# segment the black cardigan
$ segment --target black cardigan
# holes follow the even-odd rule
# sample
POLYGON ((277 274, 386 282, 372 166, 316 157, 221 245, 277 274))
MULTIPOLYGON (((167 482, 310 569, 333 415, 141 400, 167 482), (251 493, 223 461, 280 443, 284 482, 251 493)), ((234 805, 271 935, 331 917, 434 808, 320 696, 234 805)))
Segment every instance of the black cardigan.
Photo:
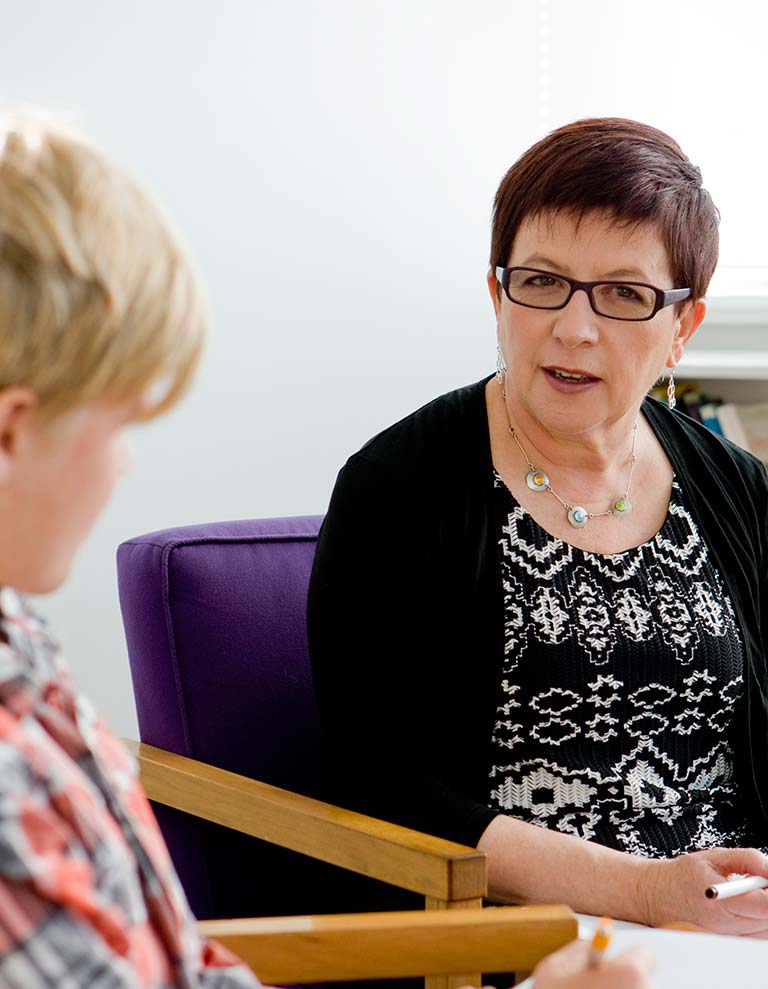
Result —
MULTIPOLYGON (((503 652, 503 603, 493 505, 493 471, 485 401, 485 380, 441 396, 370 440, 340 471, 318 544, 308 601, 309 642, 319 708, 334 768, 334 781, 328 794, 337 803, 474 847, 496 813, 487 806, 492 730, 503 652)), ((763 633, 768 634, 768 606, 766 594, 768 486, 765 469, 757 459, 683 415, 646 398, 642 411, 670 460, 687 502, 731 595, 745 646, 745 706, 737 712, 736 770, 745 803, 745 814, 762 843, 768 840, 768 681, 763 633)))

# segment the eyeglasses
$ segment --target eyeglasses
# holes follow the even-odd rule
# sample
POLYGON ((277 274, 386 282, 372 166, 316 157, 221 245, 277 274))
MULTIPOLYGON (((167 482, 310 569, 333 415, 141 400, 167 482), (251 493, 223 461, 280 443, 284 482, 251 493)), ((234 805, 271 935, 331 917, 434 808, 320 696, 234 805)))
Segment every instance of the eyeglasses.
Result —
POLYGON ((498 280, 510 301, 530 308, 556 310, 564 308, 577 290, 583 290, 587 295, 592 309, 596 314, 617 320, 634 321, 643 321, 652 319, 659 310, 689 297, 692 291, 688 288, 663 290, 645 283, 617 281, 582 282, 560 274, 538 269, 522 267, 496 267, 495 272, 498 280))

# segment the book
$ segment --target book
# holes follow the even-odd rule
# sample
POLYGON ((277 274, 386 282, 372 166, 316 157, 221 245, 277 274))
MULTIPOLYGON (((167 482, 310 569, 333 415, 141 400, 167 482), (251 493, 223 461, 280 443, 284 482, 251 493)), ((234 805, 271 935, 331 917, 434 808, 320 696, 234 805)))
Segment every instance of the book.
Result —
POLYGON ((718 406, 713 402, 709 402, 701 405, 699 409, 702 421, 711 431, 721 435, 725 435, 717 413, 718 406))
POLYGON ((716 414, 720 424, 724 436, 741 447, 751 452, 747 435, 741 420, 737 406, 733 403, 723 403, 716 407, 716 414))
POLYGON ((737 406, 741 423, 748 441, 748 449, 756 456, 768 464, 768 402, 740 404, 737 406))
POLYGON ((683 410, 689 417, 699 422, 703 422, 700 410, 702 403, 702 397, 698 389, 691 388, 682 392, 680 399, 680 403, 683 410))

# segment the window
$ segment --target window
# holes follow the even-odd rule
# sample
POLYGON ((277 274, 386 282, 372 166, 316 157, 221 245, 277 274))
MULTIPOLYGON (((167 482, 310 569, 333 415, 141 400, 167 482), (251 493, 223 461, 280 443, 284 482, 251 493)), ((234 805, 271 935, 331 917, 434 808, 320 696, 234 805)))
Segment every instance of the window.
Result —
MULTIPOLYGON (((630 117, 656 125, 677 139, 687 156, 702 169, 703 179, 721 213, 721 260, 709 292, 713 311, 723 308, 723 300, 745 300, 737 309, 760 310, 768 317, 768 129, 763 119, 766 91, 764 10, 761 4, 732 0, 725 4, 708 0, 644 0, 643 4, 608 0, 583 0, 578 5, 562 0, 538 0, 541 133, 576 117, 610 115, 630 117)), ((735 312, 729 301, 724 307, 735 312)))

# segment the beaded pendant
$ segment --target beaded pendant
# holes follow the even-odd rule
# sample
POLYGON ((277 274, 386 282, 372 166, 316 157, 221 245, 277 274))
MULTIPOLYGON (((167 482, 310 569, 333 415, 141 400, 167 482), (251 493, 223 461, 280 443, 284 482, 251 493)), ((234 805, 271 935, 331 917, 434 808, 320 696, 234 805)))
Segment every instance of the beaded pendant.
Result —
POLYGON ((583 528, 587 523, 589 519, 587 511, 581 506, 573 506, 567 513, 568 520, 574 528, 583 528))
POLYGON ((547 489, 549 485, 549 480, 548 476, 544 471, 532 470, 527 475, 526 480, 527 486, 534 491, 542 491, 547 489))

